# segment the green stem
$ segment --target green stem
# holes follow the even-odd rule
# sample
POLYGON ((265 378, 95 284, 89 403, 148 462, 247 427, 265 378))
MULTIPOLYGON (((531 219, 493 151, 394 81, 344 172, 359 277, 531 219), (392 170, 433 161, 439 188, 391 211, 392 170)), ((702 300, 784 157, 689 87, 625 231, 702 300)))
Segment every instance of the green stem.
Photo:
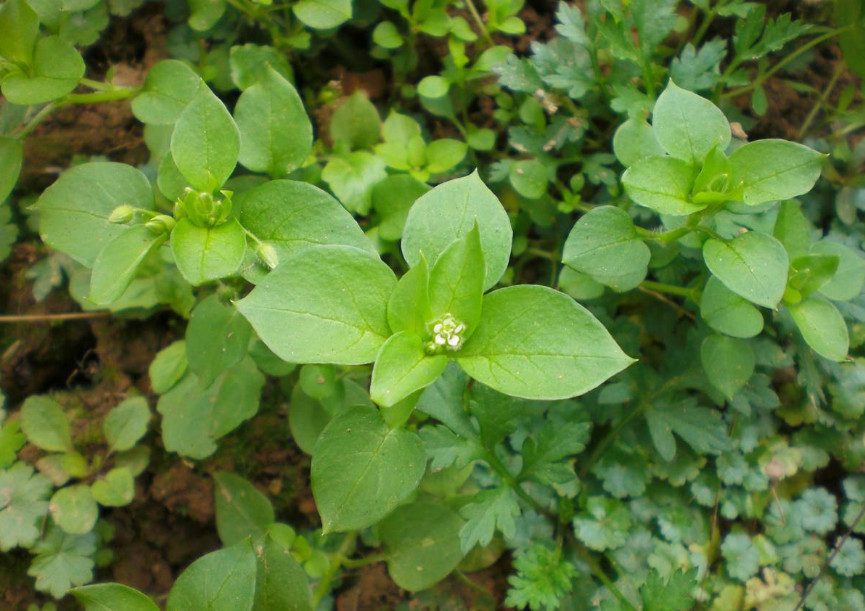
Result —
POLYGON ((694 294, 694 290, 691 288, 683 287, 670 284, 647 280, 645 280, 639 285, 647 289, 663 293, 680 296, 688 298, 693 298, 694 294))
POLYGON ((746 86, 721 94, 721 99, 731 98, 748 93, 760 86, 767 80, 787 65, 812 48, 853 28, 857 24, 850 24, 844 27, 832 30, 814 39, 803 45, 785 57, 766 72, 760 75, 750 84, 746 86))
POLYGON ((330 555, 330 565, 327 571, 317 585, 314 592, 313 599, 313 608, 317 608, 324 597, 330 590, 331 584, 346 560, 347 554, 354 545, 359 532, 351 531, 346 534, 338 551, 330 555))

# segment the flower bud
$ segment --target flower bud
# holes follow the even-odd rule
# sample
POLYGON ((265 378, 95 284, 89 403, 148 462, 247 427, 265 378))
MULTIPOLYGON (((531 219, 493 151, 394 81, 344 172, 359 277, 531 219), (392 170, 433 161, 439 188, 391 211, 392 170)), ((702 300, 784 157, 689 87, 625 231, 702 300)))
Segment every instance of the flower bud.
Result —
POLYGON ((124 224, 129 222, 134 218, 135 210, 131 205, 125 204, 117 207, 111 212, 108 218, 110 223, 119 224, 124 224))

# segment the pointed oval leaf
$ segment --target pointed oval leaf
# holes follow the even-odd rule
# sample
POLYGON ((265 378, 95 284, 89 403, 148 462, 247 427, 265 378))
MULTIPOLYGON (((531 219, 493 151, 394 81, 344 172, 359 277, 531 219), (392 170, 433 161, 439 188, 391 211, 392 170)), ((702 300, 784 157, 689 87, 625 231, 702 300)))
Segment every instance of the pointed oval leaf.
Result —
POLYGON ((503 393, 530 399, 564 399, 582 394, 596 387, 635 361, 623 352, 600 322, 589 312, 566 295, 542 286, 516 286, 495 291, 484 298, 482 315, 479 327, 456 356, 458 362, 471 377, 503 393))
POLYGON ((299 363, 361 364, 372 362, 384 342, 391 334, 387 321, 387 303, 396 283, 392 270, 375 255, 347 246, 320 246, 306 249, 284 262, 272 272, 245 298, 237 302, 237 308, 250 322, 263 342, 284 361, 299 363))
POLYGON ((351 407, 337 414, 322 432, 315 447, 312 462, 312 488, 325 532, 356 530, 373 525, 393 510, 417 488, 426 466, 426 458, 422 442, 416 434, 399 428, 389 429, 377 409, 366 407, 351 407))
POLYGON ((703 255, 708 268, 728 289, 753 303, 769 308, 775 308, 783 296, 786 287, 789 264, 788 256, 782 244, 769 235, 753 231, 741 235, 727 242, 714 239, 707 240, 703 247, 703 255))
POLYGON ((486 187, 475 170, 471 175, 443 183, 417 199, 408 214, 401 245, 403 255, 411 266, 417 265, 422 251, 431 267, 451 243, 469 232, 477 219, 486 270, 483 288, 487 290, 496 284, 506 270, 509 261, 513 234, 509 217, 496 196, 486 187))
POLYGON ((64 172, 56 182, 43 192, 36 204, 39 215, 40 234, 44 242, 55 249, 63 252, 90 268, 105 245, 118 235, 126 231, 127 227, 109 222, 109 217, 115 208, 124 204, 148 210, 154 210, 154 197, 150 184, 145 176, 135 168, 121 163, 94 162, 77 166, 64 172))

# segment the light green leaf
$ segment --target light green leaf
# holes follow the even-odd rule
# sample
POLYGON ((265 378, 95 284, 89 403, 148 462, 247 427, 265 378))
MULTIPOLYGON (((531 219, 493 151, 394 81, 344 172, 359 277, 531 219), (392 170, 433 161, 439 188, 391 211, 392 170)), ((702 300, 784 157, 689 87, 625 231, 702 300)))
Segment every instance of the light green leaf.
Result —
POLYGON ((243 477, 230 473, 218 472, 213 474, 216 485, 214 491, 215 497, 217 530, 224 546, 231 546, 249 537, 256 539, 264 534, 266 530, 275 520, 274 510, 268 498, 243 477))
POLYGON ((509 218, 498 199, 486 186, 476 171, 470 175, 441 184, 418 199, 409 212, 401 244, 402 252, 407 262, 412 266, 418 264, 422 251, 431 267, 451 243, 469 232, 477 220, 486 269, 483 287, 485 291, 496 284, 506 270, 509 261, 513 234, 509 218))
POLYGON ((91 490, 93 498, 102 506, 115 507, 119 507, 131 503, 134 497, 134 480, 132 475, 128 468, 122 467, 110 469, 103 479, 99 479, 92 484, 91 490))
POLYGON ((98 255, 108 242, 128 228, 109 222, 108 218, 115 208, 124 204, 148 210, 154 210, 154 196, 147 178, 138 170, 128 165, 117 163, 94 162, 76 166, 64 172, 56 182, 43 192, 36 204, 39 213, 40 235, 45 243, 55 249, 67 254, 87 267, 92 267, 98 255))
POLYGON ((292 7, 295 16, 304 24, 314 29, 329 29, 334 28, 352 18, 352 0, 301 0, 292 7))
POLYGON ((92 530, 98 518, 98 506, 94 499, 89 486, 82 484, 78 484, 62 488, 53 495, 49 503, 49 508, 54 522, 68 534, 85 534, 92 530))
POLYGON ((809 192, 820 176, 824 155, 804 145, 783 140, 769 139, 749 143, 735 150, 730 157, 735 182, 742 182, 744 186, 744 203, 751 205, 756 205, 770 201, 790 199, 809 192))
POLYGON ((651 126, 643 119, 630 118, 617 128, 613 138, 613 150, 616 157, 625 167, 629 167, 641 159, 647 157, 664 155, 664 151, 656 138, 651 126))
POLYGON ((148 597, 135 589, 118 583, 106 583, 104 584, 96 584, 74 588, 70 592, 83 607, 85 611, 159 611, 159 607, 148 597))
POLYGON ((0 137, 0 203, 6 200, 12 191, 17 181, 21 169, 23 157, 23 148, 21 139, 0 137))
POLYGON ((244 541, 236 545, 209 553, 192 563, 177 579, 170 591, 166 607, 166 611, 189 611, 195 609, 206 609, 210 611, 252 611, 255 594, 257 565, 256 556, 250 541, 244 541))
POLYGON ((586 393, 635 361, 624 354, 605 328, 586 310, 564 294, 542 286, 515 286, 493 292, 484 298, 480 326, 457 354, 457 360, 471 377, 499 391, 513 396, 534 399, 563 399, 586 393))
POLYGON ((822 240, 811 247, 811 252, 817 254, 834 255, 839 257, 839 265, 833 277, 819 289, 820 293, 831 299, 842 301, 847 301, 855 298, 860 294, 865 283, 865 260, 860 252, 840 243, 829 240, 822 240))
POLYGON ((237 308, 250 322, 264 343, 281 358, 289 362, 314 363, 359 364, 372 362, 381 346, 391 333, 387 321, 387 303, 396 283, 393 271, 375 255, 347 246, 322 246, 305 249, 289 259, 268 275, 248 296, 237 303, 237 308))
POLYGON ((392 175, 379 182, 373 188, 371 196, 374 209, 382 217, 378 226, 378 236, 384 240, 395 241, 400 239, 410 210, 415 201, 430 190, 428 186, 407 174, 392 175))
POLYGON ((381 120, 377 110, 364 92, 360 89, 343 101, 332 115, 329 126, 330 137, 337 149, 345 145, 349 150, 370 149, 381 140, 381 120))
POLYGON ((68 420, 60 405, 50 397, 44 396, 30 396, 25 400, 20 413, 21 428, 30 442, 44 450, 61 452, 74 450, 68 420))
POLYGON ((218 295, 214 294, 201 301, 192 312, 186 331, 186 353, 189 369, 196 374, 203 385, 208 386, 215 380, 217 376, 239 362, 246 356, 250 339, 252 335, 252 329, 244 317, 233 307, 222 303, 218 295))
POLYGON ((703 256, 709 269, 728 289, 753 303, 769 308, 775 308, 783 296, 786 287, 789 264, 788 256, 782 244, 769 235, 753 231, 742 234, 727 242, 714 239, 707 240, 703 246, 703 256))
POLYGON ((89 300, 96 304, 103 305, 109 304, 120 298, 132 282, 140 266, 148 256, 159 248, 168 238, 167 233, 157 233, 144 225, 136 225, 128 228, 108 242, 94 261, 91 277, 89 300))
POLYGON ((633 222, 627 212, 612 206, 602 206, 592 210, 580 218, 571 231, 565 243, 562 258, 564 263, 570 267, 589 276, 594 280, 621 292, 633 289, 645 279, 651 254, 645 243, 638 237, 633 222))
POLYGON ((369 212, 372 203, 371 196, 373 187, 379 182, 386 178, 385 163, 383 159, 367 151, 357 151, 346 154, 331 156, 322 173, 322 177, 336 196, 348 210, 364 216, 369 212))
POLYGON ((314 611, 312 594, 307 574, 294 558, 288 549, 269 535, 265 539, 263 545, 255 548, 258 558, 253 609, 265 611, 314 611))
POLYGON ((246 247, 246 236, 239 222, 233 218, 227 222, 213 227, 200 227, 193 224, 189 218, 181 218, 171 233, 171 248, 178 268, 188 282, 194 286, 235 275, 238 271, 243 259, 246 247))
POLYGON ((442 354, 432 356, 425 353, 423 339, 412 333, 403 331, 393 335, 385 342, 377 356, 372 376, 370 394, 373 401, 382 407, 391 407, 412 393, 431 384, 440 376, 447 364, 448 358, 442 354))
POLYGON ((388 556, 388 572, 398 586, 409 591, 425 590, 441 580, 457 567, 463 556, 460 546, 459 532, 463 525, 462 519, 445 505, 417 502, 398 508, 382 522, 379 528, 379 534, 388 556))
POLYGON ((281 262, 291 257, 310 245, 346 245, 374 253, 372 245, 352 216, 328 193, 308 183, 288 180, 277 180, 268 182, 235 197, 235 205, 239 210, 239 220, 243 227, 268 244, 275 248, 281 262))
POLYGON ((312 462, 312 488, 325 532, 356 530, 373 525, 394 509, 417 488, 425 469, 426 459, 421 440, 416 434, 399 428, 389 429, 377 409, 366 407, 351 407, 337 414, 322 432, 314 450, 312 462))
POLYGON ((706 204, 693 203, 690 198, 695 176, 693 166, 680 159, 669 157, 652 156, 641 159, 628 168, 622 176, 622 182, 629 197, 638 204, 652 209, 659 213, 674 216, 685 216, 704 209, 706 204))
POLYGON ((49 505, 47 499, 53 487, 50 479, 40 473, 35 474, 31 466, 23 462, 16 462, 7 470, 0 470, 0 550, 5 552, 17 546, 31 548, 41 535, 41 526, 48 511, 49 505))
POLYGON ((77 50, 70 44, 57 36, 50 36, 39 39, 36 43, 30 75, 18 72, 6 77, 2 84, 2 93, 11 104, 30 105, 40 104, 60 98, 75 89, 85 72, 85 65, 77 50))
POLYGON ((33 55, 33 49, 39 32, 39 19, 36 13, 25 0, 9 0, 0 7, 0 31, 3 35, 0 39, 0 55, 12 62, 30 65, 33 55))
POLYGON ((173 160, 181 174, 196 190, 211 193, 219 189, 231 175, 236 165, 240 149, 240 136, 237 126, 222 102, 207 88, 202 88, 179 116, 172 134, 170 147, 173 160))
POLYGON ((256 84, 251 86, 242 93, 235 108, 235 118, 240 134, 240 146, 239 159, 242 164, 254 172, 268 173, 274 179, 282 177, 302 165, 310 153, 312 145, 312 126, 299 95, 291 83, 271 67, 264 74, 262 79, 256 84))
POLYGON ((132 101, 132 110, 135 117, 144 123, 156 125, 173 125, 187 106, 205 86, 198 74, 187 64, 178 60, 163 60, 153 66, 148 73, 141 91, 132 101))
POLYGON ((186 353, 186 344, 184 340, 174 342, 167 347, 158 352, 149 367, 149 374, 152 391, 158 394, 164 394, 174 386, 185 374, 188 364, 186 353))
MULTIPOLYGON (((431 271, 429 278, 429 312, 434 320, 450 315, 467 327, 462 336, 465 340, 474 332, 480 320, 485 272, 484 254, 482 250, 478 226, 476 222, 471 231, 455 241, 441 253, 431 271)), ((423 307, 421 301, 415 307, 423 307)))
POLYGON ((794 304, 787 304, 790 314, 805 340, 812 349, 823 357, 835 361, 842 361, 846 359, 849 348, 849 338, 847 326, 842 316, 835 306, 823 298, 813 296, 794 304))
POLYGON ((105 438, 111 450, 117 452, 129 450, 143 437, 146 432, 151 416, 147 401, 144 397, 129 397, 110 411, 103 424, 105 438))
POLYGON ((727 147, 731 139, 730 126, 722 111, 707 99, 680 88, 671 79, 666 88, 659 97, 655 105, 652 118, 654 135, 659 143, 669 154, 690 164, 699 164, 710 150, 717 146, 722 151, 727 147))
POLYGON ((749 344, 740 339, 718 335, 710 335, 703 340, 701 347, 701 359, 704 370, 711 384, 730 399, 746 384, 753 374, 755 369, 755 355, 749 344))
POLYGON ((762 331, 764 323, 762 315, 758 309, 746 300, 729 290, 715 276, 710 276, 703 291, 700 304, 700 313, 703 320, 711 327, 717 331, 733 337, 744 338, 754 337, 762 331))

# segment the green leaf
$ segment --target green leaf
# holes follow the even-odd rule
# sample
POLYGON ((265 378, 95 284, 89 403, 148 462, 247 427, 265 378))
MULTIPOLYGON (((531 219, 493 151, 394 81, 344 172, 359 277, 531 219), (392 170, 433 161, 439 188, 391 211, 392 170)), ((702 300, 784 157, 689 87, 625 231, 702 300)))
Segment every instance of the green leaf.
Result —
POLYGON ((312 146, 312 126, 299 95, 291 83, 271 67, 259 82, 245 90, 241 95, 235 108, 235 117, 240 136, 239 162, 254 172, 268 173, 274 179, 282 177, 302 165, 310 153, 312 146))
POLYGON ((731 139, 730 126, 722 111, 707 99, 680 88, 671 79, 665 90, 659 97, 654 107, 652 120, 654 134, 657 140, 667 153, 692 165, 700 163, 709 151, 717 146, 722 151, 727 147, 731 139))
POLYGON ((110 411, 103 424, 105 439, 112 451, 117 452, 129 450, 145 435, 151 416, 147 401, 144 397, 129 397, 110 411))
POLYGON ((257 413, 260 395, 265 379, 250 359, 246 358, 229 370, 220 375, 211 386, 204 386, 193 373, 188 374, 168 392, 160 397, 156 408, 162 415, 162 438, 166 450, 196 459, 206 458, 216 450, 216 440, 233 430, 243 422, 257 413))
POLYGON ((383 345, 376 359, 373 371, 370 392, 372 400, 377 404, 384 407, 390 407, 416 391, 430 385, 439 377, 446 367, 448 360, 444 354, 431 356, 426 353, 423 340, 413 333, 402 331, 391 336, 383 345))
POLYGON ((209 553, 192 563, 177 579, 170 591, 166 607, 166 611, 187 611, 193 609, 206 609, 210 611, 252 611, 255 596, 257 565, 256 555, 250 541, 244 541, 239 544, 209 553))
POLYGON ((638 237, 633 222, 627 212, 612 206, 602 206, 592 210, 580 218, 571 231, 564 245, 562 260, 566 265, 619 292, 624 292, 634 288, 645 279, 651 254, 645 243, 638 237))
POLYGON ((704 209, 707 205, 693 202, 690 198, 695 176, 694 167, 683 160, 671 157, 652 156, 641 159, 628 168, 622 176, 622 183, 628 196, 637 203, 652 209, 659 213, 674 216, 685 216, 704 209))
POLYGON ((651 571, 648 576, 646 582, 640 589, 640 593, 644 611, 687 611, 693 607, 694 599, 690 593, 698 586, 697 575, 697 569, 686 570, 682 569, 672 573, 666 581, 657 570, 651 571))
POLYGON ((314 611, 312 594, 306 572, 301 567, 288 549, 269 535, 264 540, 264 544, 255 548, 258 558, 253 609, 267 611, 314 611))
POLYGON ((484 547, 491 542, 496 531, 500 531, 507 540, 516 534, 516 524, 515 520, 521 513, 516 495, 510 487, 506 486, 490 490, 485 490, 475 494, 473 502, 462 506, 459 513, 467 521, 459 531, 460 547, 463 554, 467 554, 477 545, 484 547))
POLYGON ((197 73, 187 64, 178 60, 163 60, 153 66, 148 73, 141 91, 131 102, 134 116, 143 123, 155 125, 173 125, 178 119, 183 111, 206 86, 197 73))
POLYGON ((711 275, 703 291, 700 304, 700 313, 703 320, 711 327, 717 331, 733 337, 744 338, 754 337, 762 331, 764 323, 763 318, 759 310, 750 303, 725 287, 722 282, 711 275))
POLYGON ((131 503, 134 497, 134 480, 132 475, 128 468, 124 467, 111 469, 104 478, 96 481, 92 485, 91 490, 94 500, 103 506, 112 507, 119 507, 131 503))
POLYGON ((385 163, 383 159, 367 151, 357 151, 346 154, 331 156, 322 173, 322 177, 336 196, 348 210, 364 216, 369 212, 372 203, 371 195, 373 187, 379 182, 386 178, 385 163))
POLYGON ((860 294, 865 283, 865 261, 859 251, 853 249, 843 244, 826 239, 816 243, 811 249, 811 253, 837 256, 839 260, 837 271, 827 283, 820 287, 819 292, 831 299, 842 301, 852 300, 860 294))
POLYGON ((48 497, 53 487, 49 478, 41 474, 34 474, 33 468, 24 462, 17 462, 7 470, 0 470, 0 551, 6 552, 17 546, 31 548, 41 535, 41 526, 48 511, 48 497))
POLYGON ((616 499, 600 496, 593 496, 588 498, 586 510, 573 519, 574 530, 578 539, 591 549, 597 551, 620 548, 626 543, 632 523, 630 512, 626 505, 616 499))
POLYGON ((398 282, 389 299, 387 309, 388 324, 394 333, 405 331, 422 338, 430 334, 427 325, 432 317, 429 304, 429 273, 425 257, 421 257, 420 262, 403 275, 398 282))
POLYGON ((485 291, 496 284, 507 268, 510 256, 512 233, 509 217, 499 201, 480 179, 479 174, 475 172, 468 176, 443 183, 419 198, 410 210, 403 234, 401 249, 406 260, 412 267, 418 263, 422 252, 431 266, 453 241, 462 237, 470 231, 477 220, 486 269, 483 287, 485 291))
POLYGON ((140 592, 123 584, 115 583, 106 583, 104 584, 96 584, 74 588, 70 592, 83 607, 85 611, 111 611, 115 610, 132 611, 159 611, 159 607, 148 597, 140 592))
POLYGON ((259 82, 265 79, 270 71, 274 70, 288 81, 293 82, 293 71, 285 56, 273 47, 253 44, 245 44, 243 45, 232 45, 230 52, 230 61, 231 79, 240 90, 244 91, 259 82))
POLYGON ((676 443, 673 433, 679 436, 699 454, 719 454, 730 447, 726 425, 718 412, 712 409, 698 406, 696 400, 688 399, 677 403, 669 402, 656 402, 645 414, 653 444, 663 459, 668 462, 672 461, 676 454, 676 443))
POLYGON ((352 0, 301 0, 292 7, 295 16, 304 24, 314 29, 329 29, 334 28, 352 18, 352 0))
POLYGON ((823 298, 813 296, 795 304, 786 304, 796 325, 807 343, 815 352, 828 359, 835 361, 842 361, 846 359, 849 348, 849 338, 847 326, 842 316, 835 306, 823 298))
POLYGON ((633 359, 624 354, 603 326, 589 312, 565 295, 545 287, 528 285, 511 287, 495 291, 484 298, 482 315, 479 327, 457 354, 458 362, 471 377, 509 395, 534 399, 561 399, 580 395, 594 388, 632 363, 633 359))
POLYGON ((788 256, 782 244, 772 237, 762 233, 751 231, 738 236, 727 242, 714 239, 707 240, 703 246, 703 256, 709 269, 728 289, 753 303, 769 308, 775 308, 783 296, 786 286, 789 263, 788 256))
POLYGON ((41 591, 50 593, 56 599, 62 598, 71 587, 82 585, 92 580, 94 564, 93 557, 96 551, 96 538, 94 534, 72 535, 64 532, 55 526, 51 526, 46 536, 34 546, 32 551, 36 554, 28 570, 28 575, 36 578, 36 588, 41 591))
POLYGON ((281 358, 289 362, 314 363, 359 364, 372 362, 384 342, 391 334, 387 321, 387 303, 396 283, 393 271, 375 255, 347 246, 322 246, 305 249, 286 261, 270 274, 245 298, 237 302, 237 308, 250 322, 264 343, 281 358))
POLYGON ((223 15, 226 8, 226 0, 189 0, 190 15, 188 19, 189 26, 194 30, 201 32, 207 31, 214 27, 223 15))
POLYGON ((223 304, 218 295, 214 294, 201 301, 192 312, 186 332, 186 352, 189 369, 196 374, 203 385, 208 386, 215 380, 217 376, 239 362, 246 356, 250 339, 252 335, 252 330, 248 322, 234 307, 223 304))
POLYGON ((237 126, 222 102, 207 88, 202 88, 179 116, 172 134, 170 146, 172 157, 179 171, 192 187, 199 191, 212 193, 219 189, 231 175, 235 168, 240 150, 240 136, 237 126))
POLYGON ((616 157, 625 167, 629 167, 641 159, 654 156, 662 156, 664 151, 655 136, 654 131, 644 119, 630 118, 617 128, 613 140, 613 150, 616 157))
POLYGON ((445 505, 417 502, 398 508, 382 522, 379 528, 379 535, 387 553, 388 571, 391 577, 398 586, 409 591, 423 590, 432 586, 444 578, 457 567, 463 556, 460 545, 459 532, 464 523, 459 516, 445 505))
POLYGON ((124 204, 147 210, 154 210, 154 196, 147 178, 138 170, 125 164, 97 162, 76 166, 64 172, 56 182, 43 192, 36 204, 39 215, 39 228, 42 239, 48 246, 67 254, 87 267, 92 267, 98 255, 111 240, 129 228, 109 222, 109 217, 116 207, 124 204))
POLYGON ((529 199, 537 199, 546 194, 548 185, 548 174, 546 168, 540 161, 534 160, 520 160, 510 165, 508 177, 511 184, 516 191, 521 195, 529 199))
POLYGON ((755 369, 755 357, 750 345, 743 340, 719 335, 709 335, 701 344, 701 359, 704 370, 711 384, 730 399, 745 385, 753 374, 755 369))
POLYGON ((108 242, 93 262, 89 300, 96 304, 103 305, 109 304, 120 298, 132 282, 145 259, 168 239, 167 233, 156 233, 144 225, 136 225, 128 228, 108 242))
POLYGON ((730 157, 733 173, 734 182, 742 182, 744 187, 744 203, 751 205, 757 205, 765 202, 790 199, 804 194, 810 191, 820 176, 824 155, 806 146, 783 140, 768 139, 749 143, 735 150, 730 157))
POLYGON ((381 140, 381 120, 377 110, 364 92, 360 89, 343 101, 332 115, 329 126, 329 131, 331 139, 337 149, 345 145, 349 150, 370 149, 381 140))
POLYGON ((392 175, 379 182, 373 188, 371 197, 375 211, 382 217, 378 226, 378 236, 384 240, 395 241, 400 239, 410 210, 415 201, 430 190, 428 186, 407 174, 392 175))
POLYGON ((275 520, 274 510, 268 498, 249 482, 240 476, 230 473, 218 472, 213 474, 216 485, 214 492, 215 496, 217 531, 224 546, 230 546, 240 542, 249 537, 256 539, 265 534, 266 530, 275 520))
POLYGON ((10 61, 29 66, 33 58, 33 49, 39 32, 39 19, 36 13, 25 0, 9 0, 0 7, 0 29, 4 34, 0 39, 0 55, 10 61))
POLYGON ((90 532, 95 525, 98 518, 98 506, 94 499, 89 486, 82 484, 77 484, 60 489, 52 496, 49 505, 52 517, 57 525, 67 533, 72 534, 84 534, 90 532))
POLYGON ((188 282, 194 286, 235 275, 238 271, 242 262, 246 248, 246 236, 239 222, 233 218, 223 224, 211 227, 198 227, 188 218, 181 218, 171 233, 171 248, 178 268, 188 282))
POLYGON ((2 93, 11 104, 30 105, 40 104, 60 98, 75 89, 85 72, 85 65, 77 50, 70 44, 57 36, 50 36, 39 39, 36 43, 30 75, 19 72, 11 74, 4 79, 2 85, 2 93))
MULTIPOLYGON (((450 315, 467 327, 462 337, 467 340, 477 327, 481 314, 485 266, 478 227, 476 223, 470 232, 455 241, 441 253, 431 271, 429 277, 429 313, 434 320, 450 315)), ((424 302, 420 302, 414 307, 422 307, 424 302)))
POLYGON ((186 353, 186 344, 184 340, 174 342, 167 347, 158 352, 149 367, 149 375, 152 391, 158 394, 164 394, 174 386, 185 374, 188 364, 186 353))
POLYGON ((23 148, 21 139, 0 137, 0 202, 4 202, 11 193, 17 181, 21 169, 23 157, 23 148))
POLYGON ((425 470, 426 460, 422 443, 416 434, 399 428, 389 429, 377 409, 366 407, 350 407, 337 414, 322 432, 314 450, 312 462, 312 488, 325 532, 356 530, 373 525, 394 509, 416 489, 425 470))
POLYGON ((343 245, 374 252, 372 245, 352 216, 331 196, 324 191, 308 183, 288 180, 274 180, 236 196, 235 204, 239 210, 239 221, 245 229, 276 249, 280 261, 284 261, 310 245, 343 245))
POLYGON ((44 450, 61 452, 74 450, 68 420, 60 405, 54 400, 47 396, 30 396, 25 401, 21 409, 20 418, 22 431, 27 435, 29 441, 44 450))

